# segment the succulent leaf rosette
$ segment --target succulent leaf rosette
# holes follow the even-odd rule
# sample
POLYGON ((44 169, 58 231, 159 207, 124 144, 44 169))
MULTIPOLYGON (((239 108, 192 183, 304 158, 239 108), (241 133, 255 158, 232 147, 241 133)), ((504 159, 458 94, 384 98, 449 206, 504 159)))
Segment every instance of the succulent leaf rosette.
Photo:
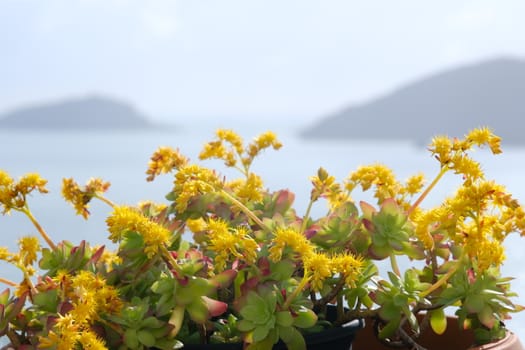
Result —
POLYGON ((428 148, 438 164, 436 176, 429 182, 419 173, 401 183, 387 166, 376 164, 359 167, 340 183, 322 167, 311 179, 312 188, 306 212, 302 215, 294 209, 294 194, 286 189, 271 191, 264 187, 263 179, 251 170, 253 161, 267 148, 279 149, 281 144, 272 132, 263 133, 247 144, 234 131, 218 129, 215 139, 205 145, 199 157, 202 164, 207 159, 220 160, 241 175, 236 179, 227 179, 216 170, 192 162, 177 150, 162 146, 152 156, 146 173, 148 182, 165 173, 173 174, 173 186, 162 202, 143 202, 133 207, 114 204, 106 195, 110 183, 94 178, 83 187, 73 179, 63 179, 62 196, 87 220, 93 199, 110 206, 112 211, 106 219, 108 238, 115 250, 87 243, 55 242, 40 224, 30 208, 29 194, 46 193, 46 181, 37 174, 27 174, 16 180, 4 171, 0 171, 0 207, 4 215, 15 211, 28 217, 40 235, 18 239, 18 252, 0 247, 0 258, 21 270, 21 282, 0 278, 7 287, 0 295, 0 335, 7 338, 10 346, 21 349, 172 349, 194 343, 243 343, 246 349, 269 349, 280 340, 290 349, 307 349, 303 335, 343 324, 355 318, 374 318, 379 337, 385 341, 416 344, 421 328, 429 326, 439 335, 447 329, 446 312, 453 309, 463 328, 472 328, 479 343, 488 343, 505 335, 504 320, 523 308, 511 302, 510 278, 502 277, 499 269, 505 258, 503 242, 510 233, 525 234, 525 211, 503 186, 485 178, 481 165, 470 156, 472 148, 487 147, 495 154, 500 153, 500 139, 487 128, 478 128, 461 138, 435 137, 428 148), (463 182, 436 207, 424 208, 424 200, 447 173, 455 173, 463 182), (373 192, 373 204, 354 199, 356 190, 373 192), (329 207, 325 215, 314 218, 310 211, 318 201, 329 207), (339 314, 332 321, 325 317, 327 305, 335 305, 339 314), (377 263, 384 260, 391 266, 383 273, 377 263), (400 256, 413 263, 401 268, 400 256))

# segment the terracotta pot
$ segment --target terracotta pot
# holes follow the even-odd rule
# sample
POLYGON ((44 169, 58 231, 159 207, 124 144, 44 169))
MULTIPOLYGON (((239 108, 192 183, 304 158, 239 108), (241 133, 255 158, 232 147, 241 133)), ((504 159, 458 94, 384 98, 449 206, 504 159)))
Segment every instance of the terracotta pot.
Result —
MULTIPOLYGON (((517 336, 513 332, 508 332, 506 337, 496 342, 479 346, 473 346, 474 342, 474 337, 472 331, 462 331, 458 325, 457 319, 449 316, 448 320, 447 329, 444 334, 438 335, 429 328, 418 338, 417 343, 428 350, 509 350, 525 350, 517 336)), ((352 350, 382 350, 403 349, 410 350, 412 347, 389 347, 380 342, 375 335, 373 329, 373 321, 367 320, 364 328, 357 333, 352 345, 352 350)))

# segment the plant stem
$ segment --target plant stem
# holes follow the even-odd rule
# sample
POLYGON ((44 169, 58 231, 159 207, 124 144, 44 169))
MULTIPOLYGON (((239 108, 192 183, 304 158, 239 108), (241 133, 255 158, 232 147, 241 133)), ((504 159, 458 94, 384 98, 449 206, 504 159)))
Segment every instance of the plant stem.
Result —
POLYGON ((26 207, 25 207, 21 209, 21 212, 25 214, 36 228, 42 237, 46 242, 52 250, 56 250, 56 246, 49 236, 45 231, 43 228, 32 214, 30 210, 26 207))
POLYGON ((309 281, 309 278, 306 276, 308 275, 306 271, 305 271, 304 275, 301 281, 297 287, 287 298, 284 304, 283 303, 283 308, 284 310, 288 309, 293 301, 300 292, 304 289, 306 285, 309 281))
POLYGON ((409 215, 416 209, 436 185, 442 177, 449 169, 445 167, 442 167, 440 171, 437 176, 436 176, 432 182, 418 198, 409 209, 407 213, 409 215))
POLYGON ((117 205, 116 204, 104 196, 100 194, 95 194, 94 197, 109 205, 109 206, 113 208, 117 205))
POLYGON ((432 285, 426 290, 420 293, 420 297, 425 297, 440 287, 447 282, 450 277, 459 269, 460 265, 459 260, 451 269, 436 282, 432 285))
POLYGON ((398 276, 401 276, 401 274, 397 260, 394 253, 391 253, 390 256, 390 261, 392 268, 393 272, 398 276))
POLYGON ((257 217, 254 213, 241 202, 236 198, 232 195, 224 190, 220 190, 220 193, 224 196, 230 200, 250 218, 258 225, 264 230, 270 233, 272 232, 272 231, 268 226, 263 223, 261 219, 257 217))
POLYGON ((306 231, 306 227, 309 217, 310 217, 310 213, 314 202, 313 200, 310 200, 304 216, 303 217, 302 226, 301 224, 301 229, 300 233, 304 233, 305 229, 306 231))
POLYGON ((18 283, 16 283, 7 279, 0 277, 0 283, 3 283, 13 287, 17 287, 18 285, 18 283))

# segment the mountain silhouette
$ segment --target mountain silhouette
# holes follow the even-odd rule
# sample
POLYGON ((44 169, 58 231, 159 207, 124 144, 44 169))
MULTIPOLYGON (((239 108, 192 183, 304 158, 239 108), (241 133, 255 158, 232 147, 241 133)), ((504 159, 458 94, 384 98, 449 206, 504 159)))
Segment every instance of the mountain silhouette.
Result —
POLYGON ((410 83, 384 96, 359 105, 350 106, 332 115, 323 118, 313 125, 303 130, 300 135, 306 138, 329 139, 365 139, 410 140, 420 143, 427 143, 434 135, 462 136, 474 127, 487 126, 503 139, 503 143, 521 145, 525 144, 524 130, 525 124, 525 60, 510 58, 499 58, 451 69, 410 83))
POLYGON ((147 118, 130 105, 126 103, 105 97, 97 96, 91 96, 83 98, 63 100, 59 102, 19 108, 0 116, 0 128, 50 129, 130 129, 149 128, 153 126, 147 118))

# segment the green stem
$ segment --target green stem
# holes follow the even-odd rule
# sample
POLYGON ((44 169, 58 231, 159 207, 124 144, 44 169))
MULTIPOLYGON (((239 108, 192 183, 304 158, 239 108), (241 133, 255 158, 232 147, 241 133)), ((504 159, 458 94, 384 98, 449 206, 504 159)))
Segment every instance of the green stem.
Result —
POLYGON ((109 206, 113 208, 117 205, 116 204, 102 195, 100 194, 95 194, 94 197, 109 205, 109 206))
POLYGON ((21 212, 25 214, 30 220, 42 237, 46 242, 52 250, 56 250, 56 246, 49 236, 45 231, 43 228, 32 214, 30 210, 26 207, 25 207, 21 209, 21 212))
POLYGON ((460 265, 460 260, 456 262, 456 263, 450 270, 427 289, 424 291, 420 293, 420 296, 424 298, 433 292, 446 283, 455 272, 459 269, 460 265))
POLYGON ((293 301, 297 296, 298 294, 302 292, 306 285, 309 281, 309 279, 307 276, 307 271, 305 271, 304 275, 301 281, 295 290, 289 295, 288 296, 284 304, 283 305, 283 310, 287 310, 290 306, 293 301))
POLYGON ((390 256, 390 261, 393 271, 397 276, 401 276, 401 275, 398 263, 394 253, 391 253, 390 256))
POLYGON ((310 213, 314 203, 313 199, 312 201, 311 199, 306 210, 306 212, 304 216, 303 217, 302 226, 301 224, 301 229, 300 233, 304 233, 305 229, 306 231, 306 227, 309 217, 310 217, 310 213))
POLYGON ((235 197, 224 190, 220 190, 220 193, 224 196, 230 200, 250 218, 258 225, 264 230, 270 233, 272 232, 272 231, 268 226, 263 223, 261 219, 256 216, 252 211, 236 198, 235 197))
POLYGON ((442 167, 440 171, 437 176, 436 176, 432 182, 419 197, 413 204, 409 209, 407 213, 409 215, 416 209, 436 185, 442 177, 449 169, 446 167, 442 167))

